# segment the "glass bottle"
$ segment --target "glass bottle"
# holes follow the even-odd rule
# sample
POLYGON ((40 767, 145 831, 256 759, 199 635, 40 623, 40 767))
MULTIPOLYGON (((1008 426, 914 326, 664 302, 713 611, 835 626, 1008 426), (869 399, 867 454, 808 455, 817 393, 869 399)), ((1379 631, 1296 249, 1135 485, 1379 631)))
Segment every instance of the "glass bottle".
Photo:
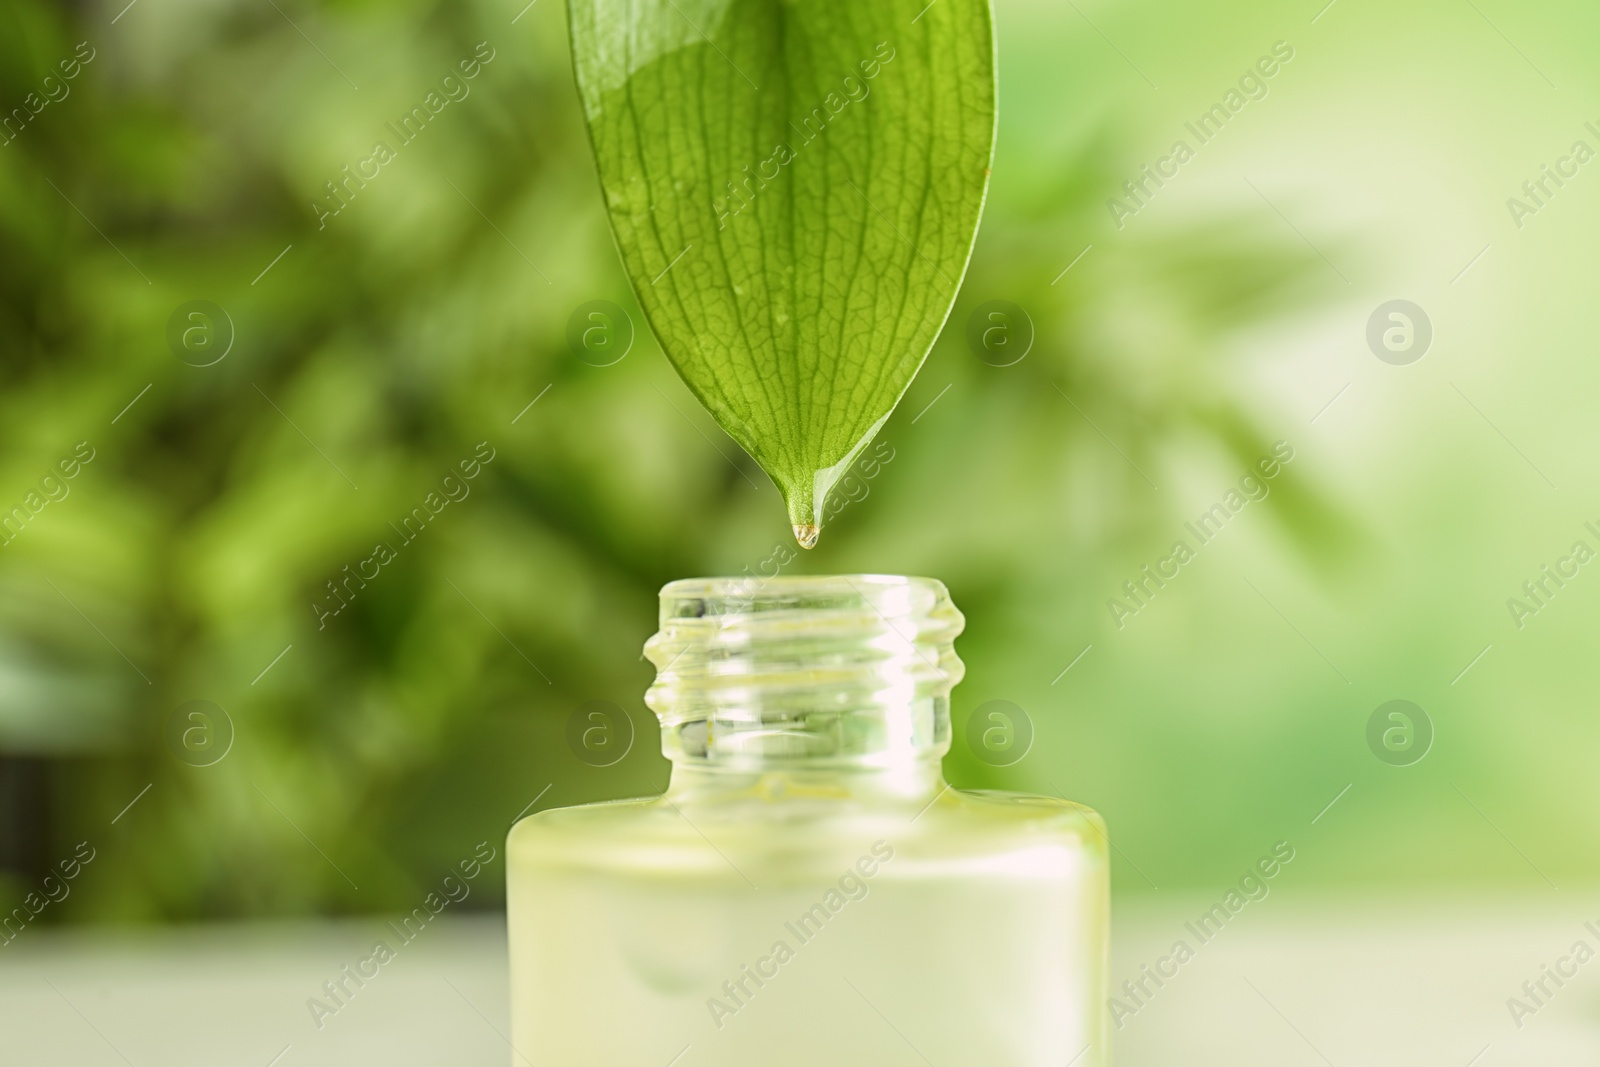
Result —
POLYGON ((964 671, 952 645, 964 622, 941 582, 921 578, 861 576, 678 580, 661 592, 660 632, 645 645, 658 674, 645 699, 659 717, 672 777, 664 796, 543 811, 517 822, 507 840, 513 1063, 545 1067, 856 1067, 1101 1067, 1109 1062, 1106 1005, 1109 879, 1103 822, 1087 807, 1049 797, 952 789, 939 763, 950 746, 949 693, 964 671))

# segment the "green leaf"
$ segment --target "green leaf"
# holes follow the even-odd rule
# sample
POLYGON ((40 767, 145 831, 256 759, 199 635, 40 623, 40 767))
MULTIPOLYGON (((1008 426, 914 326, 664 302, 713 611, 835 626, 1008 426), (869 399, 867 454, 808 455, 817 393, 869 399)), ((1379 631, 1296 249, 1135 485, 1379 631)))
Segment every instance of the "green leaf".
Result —
POLYGON ((574 66, 611 222, 624 265, 652 328, 682 378, 728 433, 758 461, 782 491, 798 541, 809 548, 818 534, 828 492, 886 420, 916 373, 947 318, 968 262, 987 186, 996 122, 993 36, 989 0, 602 0, 569 0, 574 66))

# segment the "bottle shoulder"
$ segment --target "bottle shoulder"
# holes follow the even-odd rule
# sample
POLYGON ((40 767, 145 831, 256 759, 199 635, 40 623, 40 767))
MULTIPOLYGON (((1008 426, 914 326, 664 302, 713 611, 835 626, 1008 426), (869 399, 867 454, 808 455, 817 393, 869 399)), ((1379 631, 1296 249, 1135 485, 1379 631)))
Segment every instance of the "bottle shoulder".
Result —
POLYGON ((842 797, 797 797, 775 798, 746 792, 711 798, 674 798, 669 794, 611 800, 546 809, 524 817, 514 826, 530 834, 546 831, 625 829, 636 824, 657 822, 667 818, 684 819, 686 810, 720 821, 729 819, 782 820, 877 813, 888 818, 912 810, 916 821, 950 818, 986 819, 1015 824, 1036 820, 1089 822, 1104 831, 1104 818, 1089 806, 1055 796, 1000 790, 972 790, 946 786, 932 796, 879 803, 842 797))
POLYGON ((513 824, 508 836, 509 840, 552 834, 579 832, 602 833, 624 830, 630 826, 657 818, 664 807, 662 795, 628 798, 549 808, 525 816, 513 824))
POLYGON ((889 803, 795 797, 774 799, 748 795, 675 799, 668 795, 548 809, 520 820, 508 834, 508 848, 513 856, 544 865, 680 865, 686 855, 739 868, 747 857, 764 862, 785 856, 798 862, 867 849, 875 842, 887 842, 903 855, 932 859, 1016 853, 1045 847, 1101 858, 1109 847, 1104 820, 1092 808, 1056 797, 988 790, 962 790, 947 786, 932 797, 889 803))
POLYGON ((1055 796, 1000 790, 952 790, 950 814, 961 817, 992 820, 1003 823, 1024 824, 1036 821, 1054 825, 1082 826, 1104 835, 1106 831, 1105 821, 1098 811, 1084 804, 1055 796))

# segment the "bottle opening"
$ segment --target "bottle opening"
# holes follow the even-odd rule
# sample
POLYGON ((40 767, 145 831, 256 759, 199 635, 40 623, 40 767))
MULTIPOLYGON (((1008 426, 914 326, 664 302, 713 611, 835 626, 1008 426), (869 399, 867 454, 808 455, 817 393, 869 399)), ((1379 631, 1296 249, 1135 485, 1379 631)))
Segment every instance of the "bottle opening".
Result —
POLYGON ((661 590, 660 630, 644 647, 658 673, 645 698, 662 723, 664 753, 675 761, 753 770, 776 764, 883 767, 914 759, 938 760, 950 744, 949 694, 965 671, 952 646, 965 621, 940 581, 883 574, 791 577, 689 579, 671 583, 661 590))

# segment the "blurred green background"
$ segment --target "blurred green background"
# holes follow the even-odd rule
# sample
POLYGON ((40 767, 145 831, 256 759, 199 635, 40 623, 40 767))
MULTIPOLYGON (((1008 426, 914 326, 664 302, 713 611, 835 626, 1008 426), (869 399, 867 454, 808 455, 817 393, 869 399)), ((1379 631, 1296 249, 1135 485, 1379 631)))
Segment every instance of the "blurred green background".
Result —
MULTIPOLYGON (((0 257, 0 515, 22 508, 0 547, 0 903, 9 910, 83 840, 97 858, 43 922, 162 921, 400 910, 524 810, 657 791, 667 778, 643 695, 658 586, 680 576, 752 572, 790 539, 778 493, 696 405, 644 329, 611 245, 575 97, 558 3, 7 2, 0 12, 0 257), (397 156, 320 222, 328 190, 474 49, 493 57, 397 156), (474 452, 494 458, 334 617, 312 607, 474 452), (638 741, 616 766, 588 767, 564 743, 568 716, 594 698, 628 709, 638 741), (621 304, 641 330, 621 363, 593 367, 567 346, 568 316, 591 299, 621 304), (191 700, 223 708, 232 740, 210 766, 177 758, 191 700), (186 318, 190 301, 218 304, 228 320, 186 318)), ((1585 165, 1518 227, 1505 202, 1582 139, 1600 149, 1594 9, 1506 3, 999 3, 1002 129, 974 265, 944 335, 883 435, 894 455, 790 573, 880 571, 941 577, 968 618, 949 775, 957 785, 1063 792, 1104 811, 1114 832, 1116 890, 1221 889, 1280 838, 1298 848, 1293 877, 1306 889, 1541 887, 1600 874, 1596 688, 1600 582, 1587 565, 1518 628, 1506 602, 1581 539, 1599 549, 1591 315, 1600 167, 1585 165), (1280 440, 1295 459, 1120 628, 1108 604, 1280 440), (961 740, 972 708, 1012 700, 1032 718, 1034 747, 1009 768, 980 762, 961 740), (990 299, 1023 307, 1037 336, 1021 362, 992 367, 966 344, 968 316, 990 299), (1420 706, 1435 736, 1421 761, 1394 767, 1367 746, 1368 717, 1393 698, 1420 706), (1397 297, 1422 307, 1434 334, 1423 359, 1391 366, 1368 348, 1368 317, 1397 297), (1281 40, 1294 54, 1206 145, 1185 130, 1281 40), (1196 154, 1119 228, 1106 202, 1182 137, 1196 154)), ((471 903, 497 905, 498 870, 471 903)))

